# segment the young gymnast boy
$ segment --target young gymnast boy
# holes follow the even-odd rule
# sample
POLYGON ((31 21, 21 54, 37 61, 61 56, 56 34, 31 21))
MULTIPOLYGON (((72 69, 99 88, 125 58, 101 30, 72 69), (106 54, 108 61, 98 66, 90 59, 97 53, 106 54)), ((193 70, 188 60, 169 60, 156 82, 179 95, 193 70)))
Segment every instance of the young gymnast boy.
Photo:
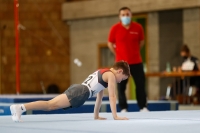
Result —
POLYGON ((85 81, 81 84, 76 84, 72 85, 63 93, 48 101, 40 101, 32 102, 24 104, 15 104, 10 106, 10 110, 12 115, 12 120, 16 122, 20 122, 21 120, 21 114, 26 111, 31 110, 41 110, 48 111, 63 108, 63 109, 76 108, 84 104, 85 101, 90 98, 97 94, 96 103, 95 102, 94 113, 94 119, 97 120, 103 120, 107 119, 99 116, 99 111, 100 109, 103 96, 103 90, 108 87, 110 105, 113 117, 116 120, 127 120, 129 119, 125 117, 121 117, 117 116, 116 109, 116 100, 115 89, 116 83, 120 83, 123 80, 127 79, 130 75, 129 65, 125 62, 123 61, 119 61, 114 64, 112 68, 108 69, 100 69, 88 76, 85 81))

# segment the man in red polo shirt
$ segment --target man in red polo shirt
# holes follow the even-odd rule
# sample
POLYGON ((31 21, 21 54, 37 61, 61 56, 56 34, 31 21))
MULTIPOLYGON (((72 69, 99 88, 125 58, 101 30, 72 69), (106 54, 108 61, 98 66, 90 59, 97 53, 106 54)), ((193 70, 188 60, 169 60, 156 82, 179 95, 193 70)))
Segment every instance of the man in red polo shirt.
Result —
MULTIPOLYGON (((119 14, 120 22, 116 24, 111 28, 108 40, 108 46, 111 51, 115 56, 117 61, 123 60, 129 63, 131 74, 134 79, 136 87, 136 94, 138 105, 140 109, 140 111, 148 111, 147 106, 146 94, 145 89, 145 77, 143 67, 142 59, 140 53, 140 49, 143 47, 144 43, 144 34, 143 29, 141 25, 135 22, 131 22, 132 16, 131 10, 127 7, 123 7, 119 10, 119 14)), ((118 91, 119 105, 121 109, 121 112, 127 112, 128 107, 125 92, 126 86, 128 79, 127 79, 118 84, 118 91)))

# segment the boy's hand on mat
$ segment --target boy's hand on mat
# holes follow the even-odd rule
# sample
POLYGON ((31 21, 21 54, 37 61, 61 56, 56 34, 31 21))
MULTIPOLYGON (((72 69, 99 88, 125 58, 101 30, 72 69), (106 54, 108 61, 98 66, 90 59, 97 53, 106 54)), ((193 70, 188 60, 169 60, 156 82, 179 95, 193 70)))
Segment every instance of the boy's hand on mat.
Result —
POLYGON ((106 120, 108 118, 98 117, 96 118, 94 119, 96 120, 106 120))
POLYGON ((130 120, 128 118, 124 117, 120 117, 116 116, 115 118, 114 116, 114 120, 130 120))

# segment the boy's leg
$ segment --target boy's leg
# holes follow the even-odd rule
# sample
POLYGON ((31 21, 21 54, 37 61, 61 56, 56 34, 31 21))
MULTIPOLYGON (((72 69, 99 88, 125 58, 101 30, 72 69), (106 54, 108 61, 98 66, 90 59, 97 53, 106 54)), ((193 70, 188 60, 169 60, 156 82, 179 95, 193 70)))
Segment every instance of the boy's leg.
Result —
POLYGON ((54 110, 62 108, 65 108, 71 106, 71 105, 68 98, 66 94, 62 94, 60 95, 59 95, 56 97, 48 101, 40 101, 32 102, 25 104, 24 105, 27 111, 28 110, 42 110, 47 111, 54 110))
POLYGON ((66 94, 62 94, 48 101, 41 101, 31 102, 26 104, 16 105, 11 105, 10 109, 11 111, 13 121, 20 121, 21 115, 24 112, 28 110, 43 110, 48 111, 57 109, 64 108, 71 106, 71 105, 68 98, 66 94))

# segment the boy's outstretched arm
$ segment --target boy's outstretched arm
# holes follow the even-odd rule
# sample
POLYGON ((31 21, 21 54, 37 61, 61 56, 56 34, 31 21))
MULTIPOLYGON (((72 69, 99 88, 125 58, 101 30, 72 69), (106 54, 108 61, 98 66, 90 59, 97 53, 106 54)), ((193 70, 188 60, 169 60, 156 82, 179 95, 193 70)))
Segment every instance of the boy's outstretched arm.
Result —
POLYGON ((109 73, 108 80, 108 87, 109 95, 110 105, 113 117, 115 120, 128 120, 128 118, 124 117, 118 117, 116 111, 117 113, 116 108, 116 102, 115 87, 116 81, 115 76, 111 73, 110 75, 109 73))
POLYGON ((95 101, 94 115, 94 119, 99 120, 104 120, 107 118, 103 118, 99 116, 99 111, 101 106, 103 95, 103 90, 101 91, 97 94, 96 103, 95 101))

